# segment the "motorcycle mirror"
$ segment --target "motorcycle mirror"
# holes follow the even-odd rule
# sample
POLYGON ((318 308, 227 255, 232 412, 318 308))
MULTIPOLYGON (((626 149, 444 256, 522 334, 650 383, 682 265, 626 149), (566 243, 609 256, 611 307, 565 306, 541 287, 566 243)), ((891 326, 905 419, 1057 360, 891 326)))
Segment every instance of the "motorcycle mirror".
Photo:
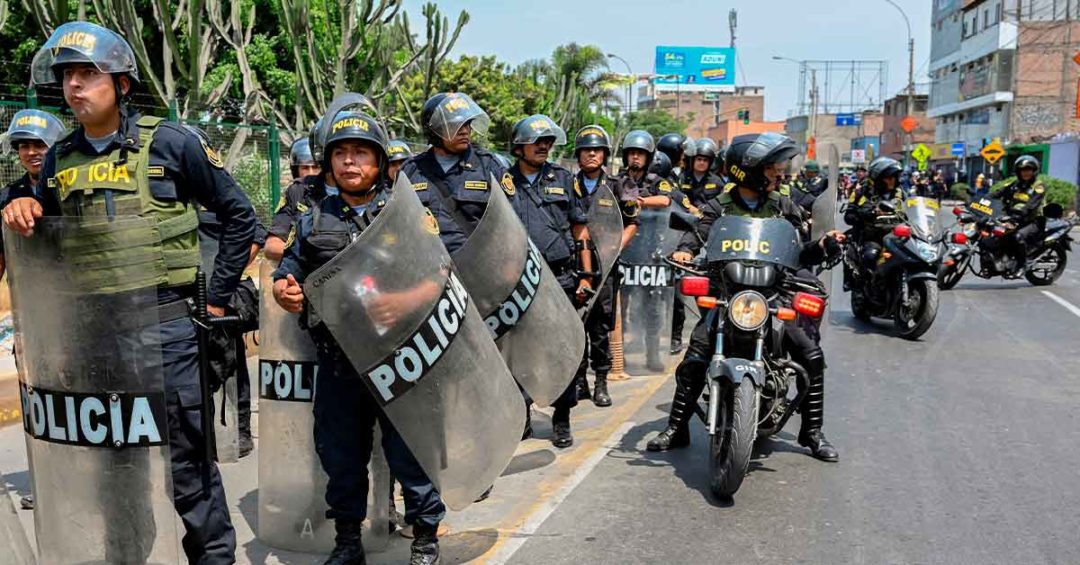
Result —
POLYGON ((669 220, 669 228, 679 231, 694 231, 699 221, 697 217, 692 214, 675 210, 672 209, 669 220))
POLYGON ((954 215, 958 217, 962 215, 964 211, 962 207, 958 206, 957 206, 953 208, 952 212, 954 215))
POLYGON ((1045 206, 1043 212, 1044 216, 1049 219, 1059 219, 1063 217, 1064 213, 1064 209, 1060 204, 1056 203, 1050 203, 1045 206))

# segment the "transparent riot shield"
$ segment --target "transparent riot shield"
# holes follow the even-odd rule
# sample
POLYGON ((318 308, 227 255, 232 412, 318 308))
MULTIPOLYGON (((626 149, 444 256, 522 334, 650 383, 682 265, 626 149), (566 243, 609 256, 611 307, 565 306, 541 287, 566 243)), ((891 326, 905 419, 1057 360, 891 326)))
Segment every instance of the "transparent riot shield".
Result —
MULTIPOLYGON (((575 374, 585 345, 584 327, 575 309, 538 249, 531 242, 524 227, 502 191, 492 191, 483 217, 466 243, 452 258, 460 270, 460 277, 491 332, 511 373, 538 406, 549 406, 564 392, 575 374)), ((493 176, 491 187, 499 184, 493 176)))
MULTIPOLYGON (((614 265, 620 256, 623 227, 623 220, 619 202, 607 185, 600 185, 592 195, 590 208, 588 212, 588 224, 590 247, 593 251, 593 269, 601 273, 601 280, 594 286, 599 291, 613 274, 614 265)), ((590 297, 582 311, 582 318, 586 317, 598 298, 599 292, 590 297)))
MULTIPOLYGON (((327 506, 325 499, 327 480, 315 451, 313 432, 314 421, 312 407, 317 370, 315 347, 307 332, 299 327, 299 316, 285 311, 276 304, 272 292, 274 263, 265 259, 260 268, 259 390, 258 538, 267 544, 280 549, 314 553, 329 553, 334 547, 334 524, 326 516, 327 506)), ((364 539, 365 548, 370 551, 379 550, 387 544, 388 528, 382 526, 389 520, 391 478, 377 431, 369 469, 369 517, 372 527, 364 539)))
POLYGON ((340 254, 307 277, 303 288, 309 303, 331 333, 361 377, 357 386, 366 386, 440 492, 447 505, 456 511, 469 505, 492 484, 513 456, 524 425, 524 400, 484 322, 439 239, 437 226, 402 176, 390 200, 370 226, 340 254))
POLYGON ((623 252, 619 263, 624 357, 626 368, 655 372, 665 370, 669 356, 671 325, 674 297, 674 274, 671 266, 664 261, 677 247, 681 233, 669 227, 670 210, 642 209, 637 234, 623 252))
MULTIPOLYGON (((238 401, 237 383, 235 378, 230 378, 213 394, 213 404, 215 411, 214 428, 217 462, 222 463, 236 463, 239 458, 238 401)), ((200 267, 209 277, 214 269, 214 265, 221 243, 201 230, 199 232, 200 267)), ((200 221, 205 216, 208 212, 200 213, 200 221)))
POLYGON ((9 231, 3 237, 15 311, 14 322, 20 338, 20 399, 35 502, 34 520, 39 563, 177 563, 181 555, 177 545, 177 518, 173 507, 168 421, 162 365, 156 282, 165 269, 156 225, 136 217, 116 217, 109 220, 49 217, 37 219, 33 237, 26 238, 9 231))

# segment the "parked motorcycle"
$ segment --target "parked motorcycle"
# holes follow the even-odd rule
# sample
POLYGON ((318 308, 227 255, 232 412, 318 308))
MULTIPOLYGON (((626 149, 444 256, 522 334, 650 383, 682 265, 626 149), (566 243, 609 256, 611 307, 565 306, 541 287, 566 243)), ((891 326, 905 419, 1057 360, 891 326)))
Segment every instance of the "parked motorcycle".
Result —
POLYGON ((885 213, 877 218, 878 227, 893 225, 891 232, 884 237, 881 248, 872 257, 864 256, 862 244, 850 236, 845 246, 844 259, 850 277, 851 307, 856 318, 867 322, 873 317, 892 318, 899 336, 913 341, 927 332, 935 320, 938 308, 938 294, 937 275, 944 250, 943 245, 946 234, 936 235, 938 203, 928 197, 910 196, 901 200, 901 212, 897 213, 895 203, 883 202, 880 206, 885 213))
MULTIPOLYGON (((730 497, 739 489, 747 472, 754 440, 779 433, 802 400, 809 382, 808 371, 792 359, 784 343, 785 321, 811 324, 825 312, 827 293, 817 277, 799 277, 801 242, 795 227, 785 219, 760 219, 726 216, 717 219, 710 231, 703 255, 693 267, 668 260, 671 265, 686 272, 679 283, 681 294, 695 299, 698 306, 707 310, 706 319, 716 344, 707 371, 707 408, 703 413, 710 438, 710 489, 717 497, 730 497)), ((671 228, 690 232, 698 219, 686 214, 672 213, 671 228)))
POLYGON ((1007 254, 1004 242, 1017 228, 1000 199, 980 198, 973 201, 965 207, 957 207, 952 211, 957 217, 957 223, 950 231, 950 242, 938 274, 939 287, 947 291, 956 286, 968 270, 980 278, 989 279, 999 276, 1007 280, 1015 280, 1023 277, 1034 286, 1047 286, 1053 284, 1065 270, 1069 251, 1073 240, 1070 234, 1072 228, 1080 223, 1076 216, 1068 219, 1063 219, 1063 208, 1055 202, 1044 207, 1045 224, 1037 245, 1029 245, 1026 268, 1018 269, 1015 258, 1007 254))

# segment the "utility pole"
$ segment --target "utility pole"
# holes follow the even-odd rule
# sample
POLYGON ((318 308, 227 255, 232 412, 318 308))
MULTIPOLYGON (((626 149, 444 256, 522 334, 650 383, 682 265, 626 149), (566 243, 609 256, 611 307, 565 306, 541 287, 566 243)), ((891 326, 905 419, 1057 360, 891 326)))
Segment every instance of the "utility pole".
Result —
POLYGON ((730 46, 733 50, 736 45, 737 15, 737 9, 731 9, 729 13, 730 46))
POLYGON ((811 69, 810 111, 809 122, 810 137, 815 141, 815 152, 816 154, 817 130, 818 95, 817 89, 816 74, 816 69, 811 69))

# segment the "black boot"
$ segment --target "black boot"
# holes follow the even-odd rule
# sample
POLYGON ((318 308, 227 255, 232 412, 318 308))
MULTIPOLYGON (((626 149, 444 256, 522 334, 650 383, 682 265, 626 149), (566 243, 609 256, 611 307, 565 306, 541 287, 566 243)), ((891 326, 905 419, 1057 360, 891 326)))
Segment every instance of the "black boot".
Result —
POLYGON ((608 407, 612 405, 612 402, 607 389, 607 374, 597 374, 595 379, 594 392, 593 390, 592 401, 596 407, 608 407))
POLYGON ((672 341, 671 341, 669 353, 672 355, 676 355, 680 353, 684 350, 684 346, 683 342, 681 338, 673 337, 672 341))
POLYGON ((411 547, 411 552, 410 565, 438 565, 440 562, 440 554, 437 533, 438 525, 433 526, 418 523, 413 526, 414 538, 411 547))
POLYGON ((366 565, 366 560, 361 538, 362 521, 338 519, 335 525, 336 533, 334 550, 323 565, 366 565))
POLYGON ((238 457, 243 458, 250 454, 253 450, 253 442, 250 427, 250 423, 246 427, 242 425, 238 428, 239 437, 238 442, 238 457))
POLYGON ((569 409, 564 409, 556 408, 552 418, 552 423, 554 431, 554 437, 552 442, 555 447, 562 448, 570 447, 573 443, 573 438, 571 432, 569 414, 569 409))
POLYGON ((798 442, 801 446, 810 448, 812 456, 820 460, 830 462, 836 462, 839 458, 838 452, 825 437, 821 429, 823 424, 824 378, 823 372, 818 372, 810 375, 810 382, 809 389, 801 407, 802 421, 798 442))
MULTIPOLYGON (((676 389, 673 400, 667 428, 647 443, 647 451, 660 452, 688 446, 690 442, 688 424, 705 384, 704 375, 699 375, 700 378, 694 378, 687 373, 694 370, 694 365, 683 363, 677 372, 676 379, 676 389)), ((697 368, 704 370, 699 364, 697 368)))
POLYGON ((577 393, 577 400, 583 400, 588 399, 592 396, 590 392, 586 376, 583 374, 576 377, 575 382, 577 393))

